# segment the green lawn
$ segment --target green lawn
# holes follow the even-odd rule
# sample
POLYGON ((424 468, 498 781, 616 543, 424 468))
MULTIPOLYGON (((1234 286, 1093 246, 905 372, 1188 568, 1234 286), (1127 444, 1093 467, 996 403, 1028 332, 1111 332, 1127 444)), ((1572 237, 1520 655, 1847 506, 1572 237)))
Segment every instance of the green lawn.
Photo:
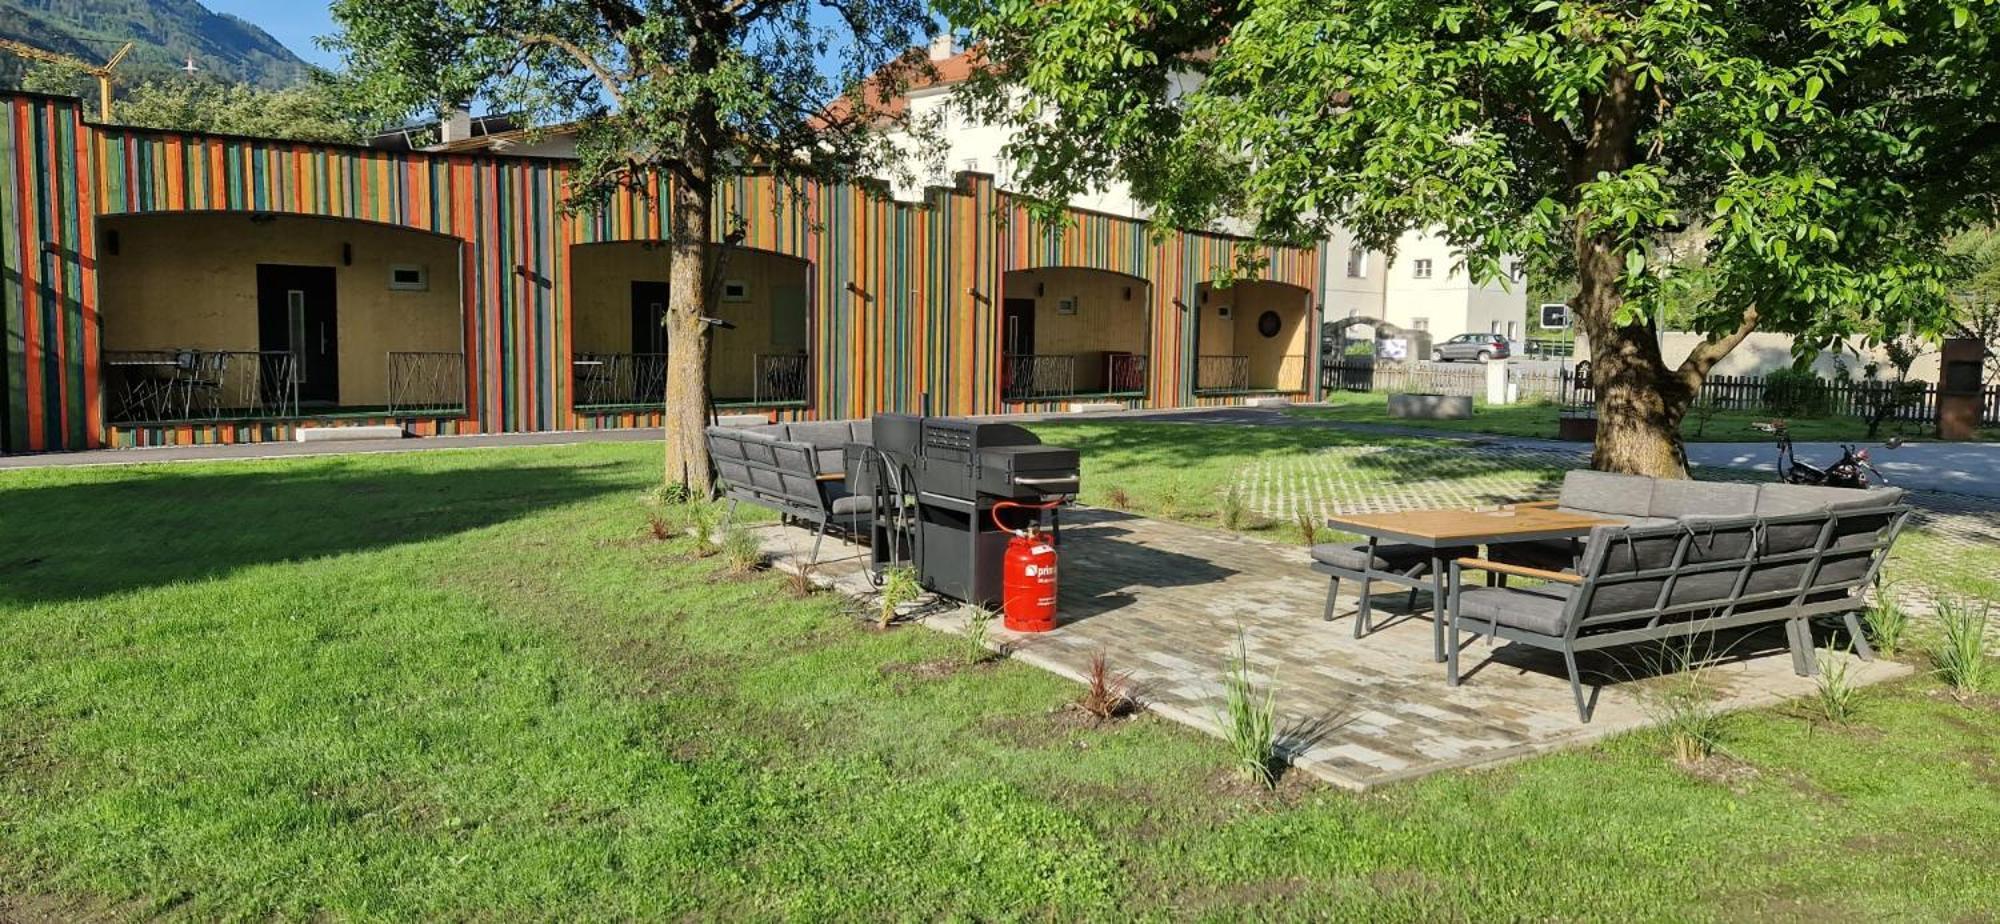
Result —
MULTIPOLYGON (((1526 402, 1495 407, 1476 400, 1473 419, 1452 421, 1410 421, 1388 417, 1385 393, 1332 392, 1328 394, 1325 407, 1296 407, 1287 412, 1300 417, 1357 423, 1419 426, 1427 429, 1555 439, 1558 432, 1559 407, 1549 402, 1526 402)), ((1771 419, 1774 415, 1732 411, 1716 411, 1704 422, 1695 414, 1682 427, 1685 439, 1698 442, 1760 442, 1769 436, 1751 427, 1751 422, 1771 419)), ((1866 423, 1852 418, 1828 417, 1824 418, 1792 418, 1787 421, 1794 438, 1800 441, 1866 441, 1866 423)), ((1902 435, 1912 440, 1926 436, 1923 428, 1898 422, 1884 423, 1878 438, 1902 435)))
MULTIPOLYGON (((1830 727, 1782 710, 1733 718, 1724 762, 1696 773, 1672 765, 1654 735, 1356 797, 1294 779, 1270 796, 1227 783, 1222 745, 1150 717, 1092 729, 1062 718, 1073 686, 1017 662, 944 673, 894 668, 954 656, 955 639, 920 629, 873 631, 827 594, 797 600, 777 576, 731 577, 680 539, 653 539, 646 488, 658 478, 655 446, 599 446, 0 473, 0 918, 172 916, 357 919, 1237 917, 1673 920, 1759 917, 1974 920, 1999 908, 2000 712, 1943 698, 1927 680, 1875 692, 1853 727, 1830 727)), ((1091 479, 1114 481, 1149 453, 1198 479, 1229 464, 1138 436, 1092 436, 1091 479)), ((1231 439, 1245 457, 1339 435, 1258 433, 1231 439)))

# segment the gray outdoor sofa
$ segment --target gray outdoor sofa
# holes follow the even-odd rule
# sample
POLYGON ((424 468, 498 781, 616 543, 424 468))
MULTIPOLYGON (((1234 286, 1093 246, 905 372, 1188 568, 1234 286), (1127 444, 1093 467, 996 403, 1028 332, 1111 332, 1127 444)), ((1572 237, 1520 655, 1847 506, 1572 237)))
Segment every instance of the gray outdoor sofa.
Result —
POLYGON ((1576 652, 1784 622, 1795 666, 1800 675, 1813 673, 1811 618, 1841 616, 1858 655, 1873 659, 1857 614, 1886 556, 1911 513, 1899 489, 1855 490, 1772 484, 1751 485, 1659 480, 1591 472, 1572 472, 1562 491, 1560 507, 1624 521, 1621 525, 1596 527, 1582 543, 1542 543, 1539 548, 1491 547, 1485 559, 1464 557, 1450 565, 1448 584, 1448 682, 1457 686, 1462 631, 1553 650, 1562 653, 1581 719, 1591 717, 1576 663, 1576 652), (1465 586, 1462 573, 1475 570, 1547 581, 1534 587, 1465 586))
POLYGON ((873 496, 851 492, 846 476, 845 451, 850 444, 872 445, 872 422, 865 420, 806 422, 745 427, 710 426, 706 431, 707 442, 716 471, 718 496, 730 500, 730 515, 740 501, 775 510, 783 517, 813 524, 816 532, 811 561, 817 562, 821 542, 831 527, 838 526, 856 533, 872 515, 873 496))

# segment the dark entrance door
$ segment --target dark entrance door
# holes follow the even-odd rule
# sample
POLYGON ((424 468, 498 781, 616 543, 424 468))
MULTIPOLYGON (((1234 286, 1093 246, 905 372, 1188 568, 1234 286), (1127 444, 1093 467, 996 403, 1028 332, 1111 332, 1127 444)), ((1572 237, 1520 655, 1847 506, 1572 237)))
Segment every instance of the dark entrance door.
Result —
MULTIPOLYGON (((300 404, 337 405, 339 398, 339 380, 335 272, 333 267, 298 266, 263 264, 258 266, 259 350, 268 353, 289 353, 293 358, 300 404)), ((268 360, 262 364, 268 374, 282 367, 268 360)), ((266 388, 276 387, 276 383, 263 383, 266 388)))
POLYGON ((669 283, 652 281, 635 281, 631 283, 632 351, 638 354, 664 354, 666 350, 666 335, 664 329, 664 320, 669 300, 669 283))
POLYGON ((1034 353, 1036 299, 1004 299, 1003 304, 1002 329, 1002 350, 1005 355, 1030 355, 1034 353))

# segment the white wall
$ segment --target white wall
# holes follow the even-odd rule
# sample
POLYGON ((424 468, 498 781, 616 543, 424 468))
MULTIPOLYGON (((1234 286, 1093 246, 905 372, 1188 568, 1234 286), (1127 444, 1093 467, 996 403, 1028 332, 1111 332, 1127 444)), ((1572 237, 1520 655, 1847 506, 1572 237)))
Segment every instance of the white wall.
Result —
MULTIPOLYGON (((1792 348, 1795 338, 1790 335, 1771 332, 1757 332, 1752 334, 1711 370, 1712 375, 1743 376, 1760 376, 1791 367, 1794 361, 1792 348)), ((1662 356, 1669 366, 1678 366, 1695 347, 1705 339, 1704 335, 1688 332, 1667 332, 1662 339, 1662 356)), ((1864 365, 1871 361, 1883 363, 1881 373, 1885 378, 1894 374, 1879 348, 1862 352, 1860 342, 1851 342, 1842 354, 1850 377, 1859 378, 1864 365)), ((1936 382, 1941 372, 1935 345, 1926 345, 1926 352, 1918 357, 1911 370, 1911 379, 1936 382)), ((1825 377, 1835 377, 1840 369, 1832 352, 1822 352, 1812 364, 1813 370, 1825 377)), ((1578 331, 1576 357, 1588 358, 1588 339, 1578 331)))

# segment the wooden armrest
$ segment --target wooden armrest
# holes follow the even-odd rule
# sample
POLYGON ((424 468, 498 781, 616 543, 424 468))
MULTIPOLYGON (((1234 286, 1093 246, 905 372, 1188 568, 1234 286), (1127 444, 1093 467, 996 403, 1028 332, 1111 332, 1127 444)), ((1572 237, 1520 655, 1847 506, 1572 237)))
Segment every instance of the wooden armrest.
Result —
POLYGON ((816 475, 816 480, 821 482, 836 481, 844 481, 846 477, 844 473, 825 473, 816 475))
POLYGON ((1560 502, 1557 500, 1519 502, 1511 505, 1516 508, 1531 509, 1552 509, 1558 506, 1560 502))
POLYGON ((1534 578, 1571 585, 1581 585, 1584 581, 1580 576, 1564 572, 1553 571, 1525 566, 1501 563, 1475 558, 1461 558, 1456 560, 1456 564, 1463 568, 1534 578))

